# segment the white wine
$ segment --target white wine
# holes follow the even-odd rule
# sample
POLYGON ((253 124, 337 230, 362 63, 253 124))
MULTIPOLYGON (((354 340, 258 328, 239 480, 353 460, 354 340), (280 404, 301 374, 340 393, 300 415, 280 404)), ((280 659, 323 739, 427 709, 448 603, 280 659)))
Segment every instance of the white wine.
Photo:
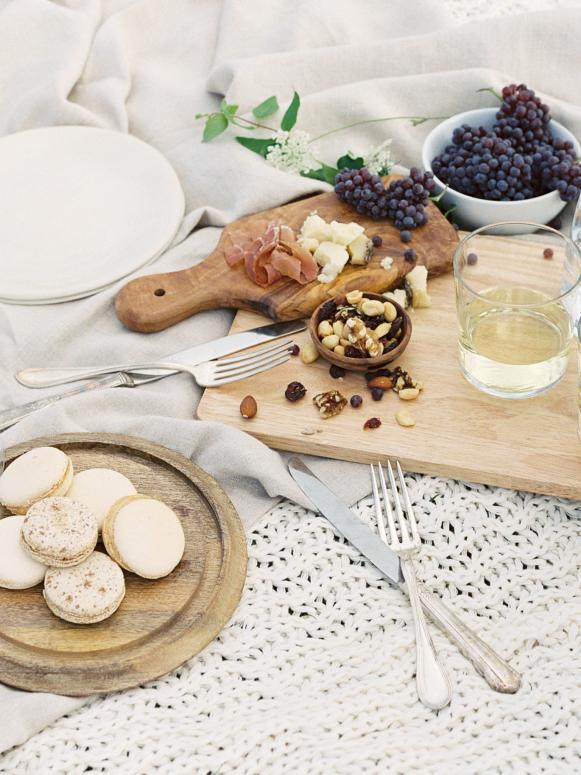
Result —
POLYGON ((460 336, 459 341, 461 366, 467 378, 482 390, 499 396, 528 397, 543 392, 561 379, 566 369, 572 330, 570 316, 562 304, 539 292, 525 287, 495 287, 482 292, 459 309, 460 336))

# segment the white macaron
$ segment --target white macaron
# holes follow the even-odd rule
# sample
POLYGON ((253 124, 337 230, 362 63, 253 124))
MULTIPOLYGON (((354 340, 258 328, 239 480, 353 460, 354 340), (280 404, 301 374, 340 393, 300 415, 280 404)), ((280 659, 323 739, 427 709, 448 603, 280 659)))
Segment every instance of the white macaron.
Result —
POLYGON ((166 576, 173 571, 183 556, 185 545, 185 536, 180 520, 173 510, 164 503, 156 499, 140 494, 123 498, 114 505, 104 522, 102 533, 105 546, 110 556, 124 568, 144 578, 155 579, 166 576))
POLYGON ((26 589, 37 585, 44 579, 47 567, 33 559, 26 553, 21 544, 21 533, 24 517, 19 515, 4 518, 0 520, 0 587, 11 589, 26 589))
POLYGON ((130 480, 122 474, 114 470, 103 468, 93 468, 76 473, 67 496, 89 507, 97 520, 100 530, 107 514, 115 502, 123 497, 136 494, 136 489, 130 480))
POLYGON ((9 465, 0 477, 0 502, 11 512, 15 514, 26 514, 29 508, 38 501, 51 496, 64 495, 70 487, 73 477, 73 466, 69 457, 59 449, 52 447, 39 447, 30 450, 17 458, 9 465))

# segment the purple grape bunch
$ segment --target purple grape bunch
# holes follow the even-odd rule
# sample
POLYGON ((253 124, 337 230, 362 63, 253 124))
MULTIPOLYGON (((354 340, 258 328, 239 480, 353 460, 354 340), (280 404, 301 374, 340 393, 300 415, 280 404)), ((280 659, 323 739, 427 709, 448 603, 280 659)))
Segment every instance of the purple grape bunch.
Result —
POLYGON ((375 219, 390 218, 399 230, 402 242, 410 242, 412 230, 426 223, 428 219, 426 208, 431 193, 436 185, 432 174, 413 167, 408 177, 392 181, 385 187, 380 177, 369 172, 366 168, 356 169, 345 168, 338 173, 335 180, 335 192, 341 200, 353 206, 357 212, 375 219))
POLYGON ((496 201, 517 201, 531 198, 556 190, 564 201, 576 200, 581 192, 581 167, 576 161, 573 143, 553 138, 549 128, 551 117, 549 108, 524 84, 512 84, 502 89, 502 102, 492 129, 462 125, 454 130, 451 143, 432 162, 433 172, 445 183, 455 190, 473 197, 496 201))

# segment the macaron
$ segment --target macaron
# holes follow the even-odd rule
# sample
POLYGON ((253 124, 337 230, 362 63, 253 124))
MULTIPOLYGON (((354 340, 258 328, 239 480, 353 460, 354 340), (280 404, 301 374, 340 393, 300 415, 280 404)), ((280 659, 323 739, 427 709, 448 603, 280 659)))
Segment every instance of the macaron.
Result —
POLYGON ((70 487, 73 477, 73 466, 69 457, 59 449, 52 447, 39 447, 28 451, 14 460, 6 469, 0 477, 0 502, 11 512, 15 514, 26 514, 29 508, 38 501, 51 496, 64 495, 70 487))
POLYGON ((23 549, 20 538, 24 517, 19 515, 4 518, 0 520, 0 586, 9 589, 26 589, 37 585, 44 579, 47 567, 31 558, 23 549))
POLYGON ((22 525, 21 543, 28 555, 39 562, 52 567, 69 567, 79 564, 93 552, 98 538, 97 522, 91 510, 85 505, 67 497, 57 496, 38 501, 29 509, 22 525))
POLYGON ((183 556, 185 545, 185 536, 180 520, 172 509, 160 500, 139 494, 122 498, 110 510, 103 525, 102 533, 105 546, 109 555, 125 569, 147 579, 156 579, 166 576, 173 571, 183 556))
POLYGON ((46 574, 43 595, 50 610, 57 616, 69 622, 80 624, 89 624, 101 621, 109 617, 117 610, 125 595, 125 584, 122 570, 112 559, 102 552, 93 552, 81 563, 73 567, 65 568, 49 568, 46 574))
POLYGON ((100 530, 107 514, 116 501, 123 497, 137 494, 136 489, 130 480, 122 474, 114 470, 103 468, 95 468, 85 470, 75 474, 67 496, 84 504, 91 509, 97 521, 100 530))

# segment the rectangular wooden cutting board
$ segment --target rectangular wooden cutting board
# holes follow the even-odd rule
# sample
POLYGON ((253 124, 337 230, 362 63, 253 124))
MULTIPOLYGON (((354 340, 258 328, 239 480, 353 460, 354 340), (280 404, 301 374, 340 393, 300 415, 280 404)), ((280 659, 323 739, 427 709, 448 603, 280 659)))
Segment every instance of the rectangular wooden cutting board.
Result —
MULTIPOLYGON (((458 363, 454 281, 450 273, 429 281, 432 308, 411 311, 414 329, 410 345, 398 363, 426 385, 419 399, 405 405, 417 418, 415 428, 401 428, 393 416, 405 404, 392 392, 386 393, 380 403, 372 401, 363 376, 351 373, 341 380, 331 379, 327 362, 320 359, 314 364, 304 365, 299 358, 253 378, 216 389, 207 389, 197 410, 200 419, 230 424, 255 436, 273 448, 365 463, 398 457, 407 470, 581 500, 581 442, 578 436, 578 382, 575 346, 572 351, 568 371, 561 383, 544 395, 525 400, 498 399, 481 394, 463 378, 458 363), (365 401, 359 410, 347 406, 340 416, 326 420, 320 419, 311 399, 316 393, 336 388, 347 397, 359 392, 365 401), (303 383, 309 392, 303 400, 291 405, 284 397, 285 386, 294 379, 303 383), (255 397, 259 411, 253 420, 244 420, 239 413, 240 400, 249 393, 255 397), (371 416, 381 417, 382 426, 375 430, 363 431, 363 422, 371 416)), ((255 313, 238 312, 231 332, 269 322, 255 313)), ((498 272, 502 272, 503 240, 498 237, 498 272)), ((299 346, 309 340, 307 331, 294 337, 299 346)), ((538 258, 539 246, 531 242, 525 249, 538 258)))

